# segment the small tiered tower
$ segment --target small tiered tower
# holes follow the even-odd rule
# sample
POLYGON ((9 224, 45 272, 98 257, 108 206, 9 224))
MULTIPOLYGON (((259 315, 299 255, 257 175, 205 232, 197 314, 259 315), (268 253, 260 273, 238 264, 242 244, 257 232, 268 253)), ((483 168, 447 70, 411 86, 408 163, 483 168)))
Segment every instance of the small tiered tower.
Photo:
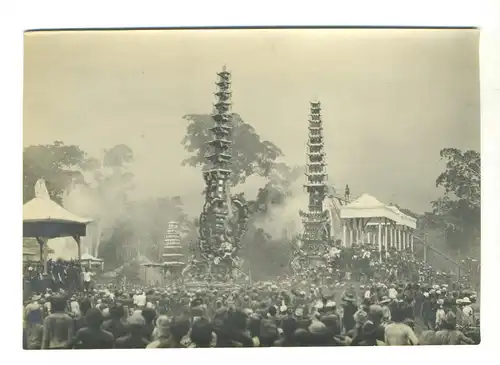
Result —
POLYGON ((324 151, 323 131, 321 115, 321 105, 319 101, 310 103, 310 109, 309 130, 307 148, 307 158, 308 158, 306 175, 307 179, 304 186, 309 194, 308 212, 300 212, 303 222, 304 230, 301 239, 301 248, 308 256, 320 253, 328 246, 330 238, 330 224, 328 211, 324 209, 323 202, 328 193, 328 186, 326 168, 326 155, 324 151))
POLYGON ((164 243, 164 248, 162 256, 163 261, 163 265, 165 272, 172 276, 179 276, 182 269, 186 264, 184 261, 184 256, 181 251, 182 251, 181 244, 181 237, 179 231, 179 226, 178 222, 172 221, 168 223, 167 232, 165 236, 164 243))

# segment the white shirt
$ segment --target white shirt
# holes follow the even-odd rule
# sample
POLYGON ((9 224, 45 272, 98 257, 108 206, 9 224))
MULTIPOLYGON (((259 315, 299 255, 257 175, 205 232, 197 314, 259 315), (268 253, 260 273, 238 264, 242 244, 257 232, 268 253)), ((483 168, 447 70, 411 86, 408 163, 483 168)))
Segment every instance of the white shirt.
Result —
POLYGON ((388 292, 388 295, 390 299, 395 299, 397 296, 397 290, 393 288, 390 288, 388 292))
POLYGON ((467 305, 462 309, 463 316, 462 320, 464 325, 468 325, 470 326, 474 325, 474 312, 471 306, 467 305))
POLYGON ((93 273, 89 272, 84 272, 83 275, 83 280, 86 282, 90 282, 92 277, 93 273))
POLYGON ((143 294, 139 294, 141 295, 137 295, 135 299, 135 304, 142 307, 146 306, 147 300, 146 296, 143 294))
POLYGON ((439 325, 444 322, 446 318, 446 314, 444 310, 444 309, 441 308, 437 310, 436 315, 436 324, 439 325))

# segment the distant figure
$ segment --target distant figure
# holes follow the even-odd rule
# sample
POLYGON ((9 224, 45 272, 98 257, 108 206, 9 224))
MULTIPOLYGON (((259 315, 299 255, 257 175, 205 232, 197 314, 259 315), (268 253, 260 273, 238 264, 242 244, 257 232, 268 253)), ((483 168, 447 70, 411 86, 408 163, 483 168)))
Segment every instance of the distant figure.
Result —
POLYGON ((345 198, 348 202, 350 199, 350 190, 348 185, 346 185, 345 190, 345 198))
POLYGON ((88 292, 91 286, 92 277, 94 274, 87 269, 89 268, 84 268, 83 275, 83 279, 84 289, 87 293, 88 292))

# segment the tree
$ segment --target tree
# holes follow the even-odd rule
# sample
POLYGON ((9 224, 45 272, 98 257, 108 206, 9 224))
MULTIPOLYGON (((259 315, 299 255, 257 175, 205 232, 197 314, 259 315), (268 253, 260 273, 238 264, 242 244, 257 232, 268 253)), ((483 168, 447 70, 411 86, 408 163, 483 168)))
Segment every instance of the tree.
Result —
POLYGON ((463 152, 458 149, 452 148, 444 148, 440 153, 442 159, 446 160, 446 168, 444 172, 439 175, 436 181, 436 186, 444 187, 446 196, 451 196, 458 200, 462 201, 472 208, 480 207, 481 193, 481 167, 480 155, 478 152, 470 150, 463 152))
POLYGON ((454 148, 444 148, 440 153, 442 159, 446 160, 446 167, 444 172, 439 175, 436 181, 436 186, 444 188, 445 192, 444 196, 432 202, 433 210, 432 215, 427 215, 427 219, 435 226, 442 227, 446 234, 447 241, 454 250, 469 250, 479 245, 481 214, 480 210, 481 190, 480 153, 471 150, 463 152, 454 148))
POLYGON ((103 165, 107 167, 122 167, 129 163, 133 161, 134 157, 133 150, 128 146, 124 144, 119 144, 106 151, 105 149, 105 154, 103 160, 103 165))
MULTIPOLYGON (((243 183, 250 176, 256 174, 264 177, 268 177, 273 169, 274 161, 283 155, 282 151, 274 144, 268 141, 262 140, 251 125, 243 121, 238 114, 233 114, 233 146, 232 150, 233 156, 231 167, 233 173, 231 177, 231 182, 233 186, 243 183)), ((191 114, 183 117, 188 123, 185 136, 182 141, 182 143, 191 156, 182 161, 182 164, 193 167, 202 166, 206 163, 205 156, 207 152, 207 142, 213 138, 209 129, 213 127, 214 123, 210 115, 191 114)))
POLYGON ((83 174, 93 163, 93 159, 89 158, 85 151, 75 145, 66 145, 61 141, 56 141, 52 144, 44 145, 36 145, 25 147, 23 153, 23 203, 31 200, 34 196, 34 187, 37 180, 44 177, 50 197, 61 204, 65 189, 73 182, 84 184, 85 182, 83 174))

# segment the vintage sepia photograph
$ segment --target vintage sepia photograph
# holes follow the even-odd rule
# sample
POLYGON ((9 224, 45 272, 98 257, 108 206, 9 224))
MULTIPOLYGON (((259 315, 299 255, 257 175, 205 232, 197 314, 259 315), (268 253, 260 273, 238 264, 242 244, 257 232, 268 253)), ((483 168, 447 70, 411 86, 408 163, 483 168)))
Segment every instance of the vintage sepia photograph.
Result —
POLYGON ((27 350, 270 347, 469 345, 480 344, 481 196, 479 30, 471 28, 358 28, 270 29, 178 29, 41 30, 24 32, 23 141, 23 348, 27 350))

